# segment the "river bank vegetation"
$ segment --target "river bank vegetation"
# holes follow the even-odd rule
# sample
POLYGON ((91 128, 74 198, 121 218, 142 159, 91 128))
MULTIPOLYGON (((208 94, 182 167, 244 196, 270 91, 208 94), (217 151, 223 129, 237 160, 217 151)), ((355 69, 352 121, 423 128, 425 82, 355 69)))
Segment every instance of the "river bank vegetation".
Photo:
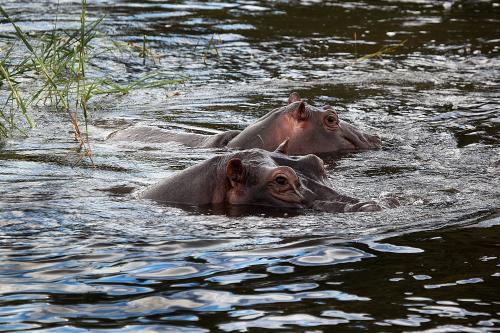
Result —
POLYGON ((26 129, 33 127, 34 123, 30 114, 37 105, 43 104, 45 108, 65 113, 74 133, 74 137, 86 156, 91 156, 88 135, 89 113, 91 109, 89 102, 97 96, 111 94, 126 94, 135 89, 145 89, 186 82, 186 76, 167 80, 153 70, 130 82, 123 83, 117 78, 106 77, 98 66, 98 58, 105 55, 109 57, 126 52, 129 56, 142 59, 142 63, 146 66, 146 57, 155 57, 147 47, 147 39, 145 35, 141 46, 112 40, 98 30, 104 16, 91 21, 87 19, 87 7, 86 0, 81 0, 81 10, 78 30, 72 31, 58 29, 56 13, 53 28, 50 32, 26 34, 0 5, 0 10, 3 20, 11 24, 14 33, 0 36, 0 94, 2 102, 0 108, 0 138, 6 138, 15 133, 26 134, 26 129))

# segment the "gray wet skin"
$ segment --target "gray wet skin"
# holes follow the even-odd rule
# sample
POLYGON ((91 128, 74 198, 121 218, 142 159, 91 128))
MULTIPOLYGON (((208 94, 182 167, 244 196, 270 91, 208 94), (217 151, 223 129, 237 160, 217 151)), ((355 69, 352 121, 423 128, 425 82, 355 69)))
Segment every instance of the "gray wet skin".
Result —
POLYGON ((206 135, 187 133, 179 133, 148 126, 136 126, 111 134, 109 139, 120 141, 133 141, 154 143, 169 142, 178 142, 191 147, 219 148, 223 147, 243 149, 259 148, 269 151, 275 150, 282 141, 289 139, 288 148, 289 154, 300 155, 318 153, 339 153, 380 148, 380 140, 377 136, 364 133, 352 125, 340 119, 331 106, 326 106, 321 109, 308 104, 301 100, 297 93, 292 93, 289 97, 287 106, 273 110, 242 131, 235 130, 213 135, 206 135))
POLYGON ((327 184, 322 160, 316 156, 311 154, 300 157, 287 156, 287 140, 272 153, 261 149, 245 150, 214 157, 180 172, 143 191, 138 197, 150 199, 166 204, 197 205, 215 205, 219 204, 240 205, 255 205, 281 208, 310 208, 321 211, 334 212, 378 211, 382 209, 379 203, 372 201, 363 202, 358 199, 339 194, 327 184))

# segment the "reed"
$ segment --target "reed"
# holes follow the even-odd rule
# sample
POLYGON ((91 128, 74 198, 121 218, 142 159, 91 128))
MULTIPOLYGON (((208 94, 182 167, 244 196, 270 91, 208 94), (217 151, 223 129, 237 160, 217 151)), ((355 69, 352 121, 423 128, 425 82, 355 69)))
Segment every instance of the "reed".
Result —
MULTIPOLYGON (((73 130, 75 139, 83 150, 83 155, 92 157, 88 135, 88 127, 90 116, 89 101, 96 96, 106 94, 127 94, 136 89, 156 88, 185 82, 188 78, 182 77, 175 79, 160 79, 158 72, 149 73, 125 85, 111 79, 105 79, 103 73, 95 73, 96 69, 91 62, 94 56, 107 52, 113 53, 117 47, 96 47, 92 43, 99 34, 98 27, 105 17, 91 21, 87 20, 87 0, 81 0, 81 7, 78 31, 62 31, 57 29, 57 19, 51 32, 28 36, 22 30, 0 5, 0 14, 14 27, 14 35, 0 36, 0 41, 5 41, 5 49, 0 49, 0 89, 7 92, 6 102, 0 106, 0 138, 8 137, 15 129, 25 134, 24 127, 33 127, 33 122, 30 116, 30 109, 41 102, 54 106, 56 110, 66 113, 73 130), (89 68, 93 69, 95 75, 89 75, 89 68), (17 49, 16 57, 12 57, 17 49)), ((145 35, 139 56, 146 65, 145 59, 149 52, 145 35)))
MULTIPOLYGON (((220 57, 219 48, 219 46, 223 44, 221 37, 215 34, 213 34, 205 47, 204 46, 203 54, 202 58, 205 65, 208 65, 207 61, 210 56, 215 56, 218 58, 220 57)), ((199 47, 199 43, 195 45, 195 50, 199 47)))
MULTIPOLYGON (((353 63, 357 63, 365 61, 374 58, 382 58, 382 56, 393 52, 404 45, 407 41, 408 40, 405 40, 395 45, 385 46, 382 47, 377 51, 366 55, 355 59, 353 63)), ((356 41, 358 40, 355 40, 355 56, 357 57, 356 41)))

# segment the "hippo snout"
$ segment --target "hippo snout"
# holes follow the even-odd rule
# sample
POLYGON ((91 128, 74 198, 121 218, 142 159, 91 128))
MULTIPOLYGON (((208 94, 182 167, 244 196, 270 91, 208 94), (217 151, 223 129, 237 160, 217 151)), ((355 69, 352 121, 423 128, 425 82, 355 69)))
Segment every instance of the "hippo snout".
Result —
POLYGON ((340 124, 341 134, 344 140, 350 145, 351 145, 351 149, 360 150, 377 149, 381 147, 381 140, 379 136, 366 133, 358 129, 352 125, 346 122, 341 122, 340 124))
POLYGON ((373 135, 364 133, 360 133, 359 135, 358 133, 358 140, 357 140, 355 145, 356 149, 364 150, 369 149, 377 149, 381 148, 381 140, 379 136, 377 135, 373 135))
POLYGON ((370 149, 371 148, 381 148, 382 142, 381 143, 381 138, 377 135, 366 135, 368 136, 367 140, 371 145, 370 149))

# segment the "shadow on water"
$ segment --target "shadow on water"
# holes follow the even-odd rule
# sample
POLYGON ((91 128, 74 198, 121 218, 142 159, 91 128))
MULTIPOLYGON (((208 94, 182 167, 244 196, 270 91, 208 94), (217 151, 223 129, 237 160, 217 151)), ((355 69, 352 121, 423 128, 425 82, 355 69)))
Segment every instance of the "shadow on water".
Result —
POLYGON ((182 209, 188 213, 198 215, 198 214, 205 215, 224 215, 230 217, 238 217, 259 216, 263 218, 281 218, 296 217, 305 214, 303 210, 288 208, 281 208, 261 206, 231 205, 222 204, 220 205, 193 206, 185 205, 172 205, 175 207, 182 209))
MULTIPOLYGON (((499 58, 500 6, 497 1, 216 1, 131 1, 99 0, 88 3, 89 20, 106 15, 102 29, 109 37, 97 36, 93 48, 105 50, 113 40, 129 46, 141 45, 145 34, 153 56, 138 59, 123 51, 112 55, 99 54, 88 72, 128 81, 153 71, 163 77, 190 76, 188 83, 166 89, 137 90, 122 96, 104 96, 92 104, 90 133, 94 164, 84 161, 75 166, 80 156, 65 117, 40 104, 32 114, 37 125, 26 138, 17 137, 0 145, 0 331, 80 332, 84 330, 186 332, 231 331, 358 332, 490 332, 500 328, 498 289, 499 242, 499 58), (290 91, 296 91, 314 105, 332 104, 342 119, 382 138, 383 149, 339 156, 324 156, 328 181, 340 193, 367 200, 395 196, 402 206, 375 213, 332 214, 309 211, 288 211, 250 207, 169 207, 136 198, 132 193, 226 150, 194 149, 175 144, 112 142, 104 140, 111 132, 136 124, 203 133, 243 128, 271 110, 285 104, 290 91), (394 47, 390 53, 376 55, 385 45, 394 47)), ((1 4, 27 33, 51 31, 56 11, 60 29, 78 29, 80 1, 6 1, 1 4)), ((8 24, 0 20, 0 52, 13 35, 8 24)))

